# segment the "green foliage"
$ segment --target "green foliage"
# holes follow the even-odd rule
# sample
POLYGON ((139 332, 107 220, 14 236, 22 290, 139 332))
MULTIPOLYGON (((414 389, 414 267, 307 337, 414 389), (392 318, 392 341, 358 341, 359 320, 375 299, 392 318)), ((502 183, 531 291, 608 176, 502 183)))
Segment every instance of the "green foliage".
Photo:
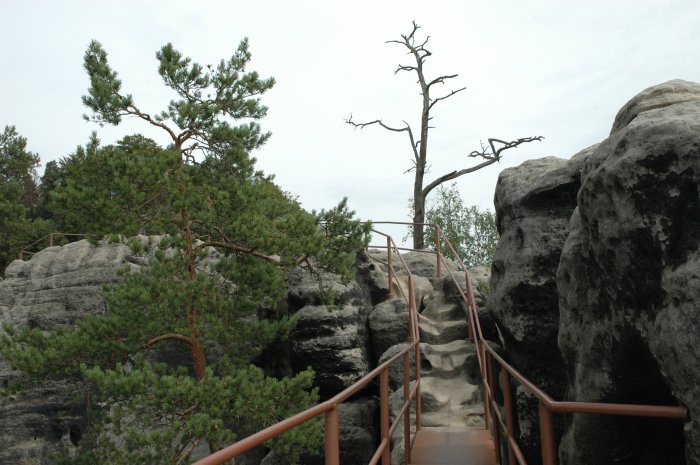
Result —
MULTIPOLYGON (((490 265, 498 239, 494 213, 488 210, 482 211, 475 206, 465 207, 456 184, 454 183, 448 187, 440 186, 435 190, 435 195, 426 212, 426 222, 439 225, 443 235, 447 237, 467 267, 490 265)), ((435 247, 436 243, 435 231, 432 227, 427 229, 425 242, 431 247, 435 247)), ((441 241, 441 252, 449 258, 454 259, 453 253, 447 246, 445 241, 441 241)))
MULTIPOLYGON (((173 143, 166 149, 141 136, 128 136, 114 145, 101 147, 95 135, 52 172, 48 211, 58 224, 100 237, 110 234, 132 236, 143 229, 160 237, 150 243, 142 236, 125 241, 146 258, 146 266, 131 265, 125 272, 124 282, 107 293, 109 312, 85 318, 74 326, 49 330, 9 328, 1 348, 8 362, 37 377, 82 376, 88 383, 91 419, 72 464, 162 464, 189 463, 191 450, 205 442, 213 451, 239 436, 257 431, 317 402, 311 370, 276 380, 249 364, 270 342, 286 338, 295 321, 284 317, 274 320, 258 318, 258 311, 273 308, 286 294, 288 270, 296 266, 328 270, 350 280, 356 255, 368 242, 369 225, 355 220, 344 199, 334 209, 308 213, 255 167, 249 153, 268 139, 255 121, 267 113, 258 98, 275 83, 244 69, 251 56, 245 39, 231 58, 215 67, 203 67, 182 56, 169 43, 158 52, 159 71, 166 85, 180 97, 155 117, 138 110, 130 95, 121 94, 121 85, 99 42, 91 42, 84 60, 92 84, 83 102, 94 113, 87 119, 103 124, 118 124, 123 116, 134 116, 167 132, 173 143), (249 120, 235 126, 229 121, 249 120)), ((271 442, 270 446, 293 459, 300 453, 320 446, 319 422, 312 422, 271 442)))
POLYGON ((27 140, 18 134, 14 126, 6 126, 0 137, 0 276, 4 275, 5 268, 13 260, 17 258, 22 246, 30 243, 50 231, 50 224, 35 217, 39 202, 39 195, 35 180, 39 157, 26 149, 27 140))
POLYGON ((48 181, 52 183, 45 209, 61 231, 76 232, 101 237, 110 233, 117 233, 129 236, 136 235, 142 228, 151 233, 158 233, 166 231, 165 223, 171 223, 163 210, 168 189, 166 173, 177 166, 180 156, 175 150, 163 150, 155 142, 140 135, 127 136, 115 144, 101 148, 95 133, 85 147, 78 147, 75 153, 61 160, 53 173, 46 171, 53 178, 48 181))

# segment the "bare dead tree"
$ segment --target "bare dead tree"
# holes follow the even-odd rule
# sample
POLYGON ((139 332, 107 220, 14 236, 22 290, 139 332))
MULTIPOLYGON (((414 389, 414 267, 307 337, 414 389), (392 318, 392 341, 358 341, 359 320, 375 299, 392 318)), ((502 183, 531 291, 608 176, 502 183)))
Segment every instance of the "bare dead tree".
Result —
POLYGON ((435 98, 430 97, 433 86, 446 84, 448 80, 456 78, 459 74, 442 75, 430 80, 426 79, 423 67, 426 59, 433 54, 426 47, 429 40, 429 36, 422 42, 416 42, 416 32, 420 27, 413 21, 413 28, 409 35, 401 35, 401 40, 390 40, 386 43, 395 43, 404 46, 416 64, 398 65, 395 74, 404 71, 416 73, 421 91, 422 101, 421 122, 419 138, 417 140, 411 127, 405 120, 402 126, 389 126, 380 119, 360 123, 353 121, 352 115, 344 122, 360 129, 373 125, 378 125, 390 132, 406 132, 412 149, 412 166, 406 172, 415 171, 413 195, 413 221, 416 225, 413 230, 413 248, 424 249, 424 229, 421 224, 425 222, 425 202, 428 195, 434 188, 445 182, 478 170, 499 161, 504 150, 514 148, 524 143, 542 140, 542 136, 521 138, 513 141, 505 141, 493 138, 488 138, 488 145, 482 144, 482 151, 472 151, 467 157, 483 160, 473 166, 453 171, 441 176, 424 186, 424 178, 427 168, 427 150, 431 116, 430 112, 437 103, 445 100, 466 89, 466 87, 457 88, 435 98))

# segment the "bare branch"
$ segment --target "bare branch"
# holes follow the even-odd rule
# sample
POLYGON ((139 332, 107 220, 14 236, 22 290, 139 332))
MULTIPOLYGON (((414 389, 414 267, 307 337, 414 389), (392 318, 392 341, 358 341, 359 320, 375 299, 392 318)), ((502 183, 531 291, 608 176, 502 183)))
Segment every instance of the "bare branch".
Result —
POLYGON ((422 192, 424 198, 436 187, 443 183, 461 176, 481 169, 492 164, 500 161, 501 153, 505 150, 516 147, 524 143, 535 141, 540 141, 545 137, 542 136, 528 137, 506 142, 502 140, 493 138, 488 139, 491 150, 490 153, 482 143, 482 152, 474 151, 467 155, 472 158, 477 157, 484 158, 483 162, 471 167, 453 171, 434 180, 425 187, 422 192), (493 143, 498 143, 504 145, 497 150, 493 143))
POLYGON ((368 122, 362 123, 357 123, 352 120, 352 113, 349 118, 343 121, 353 126, 361 129, 369 125, 378 124, 382 127, 388 130, 396 132, 410 131, 410 126, 409 128, 407 124, 405 128, 394 128, 387 125, 382 122, 382 120, 376 120, 368 122))
POLYGON ((442 97, 437 98, 431 102, 428 108, 429 110, 438 102, 442 100, 444 100, 452 96, 457 93, 462 91, 466 89, 466 87, 464 87, 459 89, 451 91, 450 93, 442 97))
POLYGON ((505 141, 493 138, 489 138, 488 140, 491 151, 489 152, 486 146, 482 142, 482 151, 472 151, 468 156, 472 158, 478 157, 486 159, 495 159, 497 162, 500 158, 500 154, 505 150, 516 147, 524 143, 528 143, 534 141, 540 141, 545 137, 541 136, 531 137, 521 138, 514 141, 505 141), (493 143, 498 143, 502 145, 497 151, 493 143))
POLYGON ((417 71, 417 69, 415 66, 403 65, 399 64, 396 70, 395 69, 395 74, 396 74, 401 71, 417 71))
POLYGON ((445 80, 454 78, 458 76, 458 74, 454 74, 452 75, 446 75, 438 77, 432 80, 431 82, 427 84, 427 87, 430 87, 435 84, 440 83, 444 83, 445 80))
POLYGON ((345 123, 349 124, 357 128, 363 129, 365 127, 370 125, 377 124, 390 131, 397 132, 407 132, 415 160, 414 168, 410 168, 407 172, 413 170, 419 161, 419 155, 418 148, 420 141, 415 141, 412 129, 406 121, 402 122, 406 125, 402 128, 391 127, 385 124, 380 120, 376 120, 363 123, 357 123, 352 120, 352 113, 349 118, 345 120, 345 123))

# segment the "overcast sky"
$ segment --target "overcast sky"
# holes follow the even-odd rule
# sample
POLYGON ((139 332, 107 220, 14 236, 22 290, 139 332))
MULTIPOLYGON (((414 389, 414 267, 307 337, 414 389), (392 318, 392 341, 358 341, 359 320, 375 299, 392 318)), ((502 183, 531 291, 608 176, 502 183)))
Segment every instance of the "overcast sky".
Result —
POLYGON ((81 99, 89 84, 82 66, 83 54, 91 38, 102 42, 125 90, 142 110, 158 113, 171 97, 157 74, 156 51, 167 42, 198 63, 209 64, 231 56, 241 39, 248 36, 253 57, 249 68, 276 79, 278 84, 262 99, 270 111, 261 125, 274 134, 266 146, 255 154, 263 171, 274 174, 282 188, 295 194, 308 210, 332 207, 344 196, 363 219, 406 220, 412 180, 409 143, 404 133, 390 133, 375 126, 357 131, 343 122, 352 113, 357 121, 381 118, 388 124, 401 125, 403 119, 417 129, 421 103, 414 75, 393 73, 399 63, 411 63, 402 46, 384 43, 410 32, 412 19, 420 25, 419 37, 431 36, 427 46, 433 53, 426 63, 426 77, 459 73, 444 89, 445 93, 465 85, 468 89, 434 106, 428 158, 431 169, 426 181, 473 162, 465 156, 489 137, 505 139, 542 135, 546 139, 508 152, 501 163, 461 178, 458 185, 467 205, 491 208, 498 173, 527 159, 553 155, 566 158, 607 136, 618 108, 645 87, 676 78, 700 82, 700 0, 568 0, 350 1, 314 0, 180 1, 171 0, 69 1, 0 0, 0 126, 14 124, 43 162, 67 156, 95 130, 105 145, 137 131, 167 145, 168 137, 138 120, 105 129, 83 121, 81 99))

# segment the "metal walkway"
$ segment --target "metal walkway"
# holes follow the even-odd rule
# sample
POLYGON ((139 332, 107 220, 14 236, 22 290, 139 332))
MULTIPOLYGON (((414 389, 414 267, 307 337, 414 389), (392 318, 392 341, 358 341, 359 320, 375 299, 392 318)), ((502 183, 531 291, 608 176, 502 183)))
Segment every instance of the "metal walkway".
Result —
MULTIPOLYGON (((325 465, 340 465, 339 405, 379 377, 380 423, 381 441, 369 465, 391 465, 392 434, 403 422, 404 459, 410 465, 494 465, 499 462, 526 464, 517 435, 517 402, 513 401, 515 386, 532 394, 538 401, 538 420, 541 440, 540 455, 543 465, 557 465, 557 443, 554 428, 554 415, 578 413, 605 415, 621 415, 642 417, 688 419, 688 409, 684 406, 621 404, 573 401, 556 401, 508 363, 484 338, 469 272, 458 278, 437 247, 435 251, 420 251, 436 255, 436 275, 441 278, 443 268, 451 279, 467 310, 469 339, 476 347, 487 429, 459 429, 452 427, 421 427, 421 345, 414 277, 402 256, 399 248, 388 234, 372 230, 387 239, 386 271, 390 294, 396 288, 408 305, 408 342, 401 351, 377 367, 346 389, 327 400, 220 450, 198 461, 193 465, 219 465, 315 417, 325 415, 325 465), (391 424, 389 400, 389 368, 393 363, 403 374, 403 402, 391 424), (417 430, 411 448, 411 418, 415 418, 414 426, 417 430), (396 277, 399 267, 406 277, 404 283, 396 277), (495 442, 500 444, 498 451, 494 446, 495 442), (391 264, 395 258, 397 267, 391 264), (501 393, 502 400, 495 395, 501 393), (410 446, 410 456, 406 451, 410 446)), ((444 238, 438 225, 427 225, 435 228, 436 243, 440 244, 444 238)), ((457 257, 458 270, 468 270, 463 262, 457 257)), ((453 246, 444 239, 453 256, 459 257, 453 246)), ((384 222, 388 224, 410 224, 397 222, 384 222)))
POLYGON ((464 430, 433 428, 424 428, 417 432, 412 450, 411 465, 497 465, 494 443, 488 430, 464 430))

